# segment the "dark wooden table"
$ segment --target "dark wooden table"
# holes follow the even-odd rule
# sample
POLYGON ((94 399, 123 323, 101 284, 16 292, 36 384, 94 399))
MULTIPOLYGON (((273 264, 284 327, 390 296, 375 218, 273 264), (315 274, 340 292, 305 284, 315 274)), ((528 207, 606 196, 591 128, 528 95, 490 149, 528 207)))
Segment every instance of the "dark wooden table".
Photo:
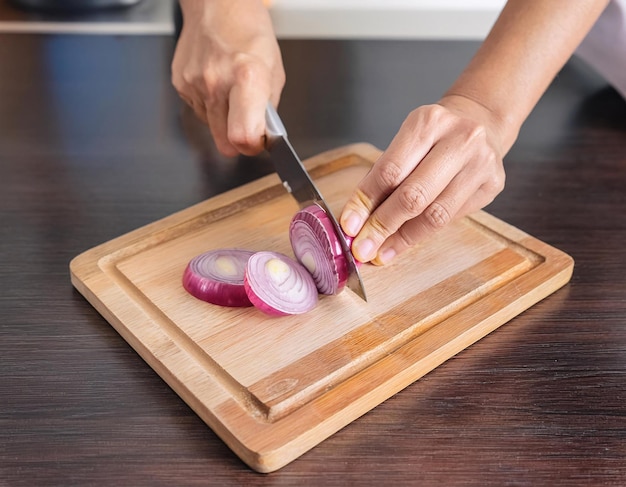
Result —
MULTIPOLYGON (((168 37, 4 35, 0 42, 0 486, 143 485, 325 485, 626 485, 626 103, 576 60, 567 65, 531 116, 507 159, 507 188, 487 211, 572 255, 577 262, 571 283, 359 419, 278 472, 262 475, 249 470, 154 372, 70 284, 68 262, 80 252, 271 171, 265 159, 223 159, 216 154, 206 132, 181 105, 168 80, 174 41, 168 37)), ((343 144, 365 141, 384 148, 410 108, 436 100, 476 49, 476 42, 288 41, 282 42, 288 82, 280 109, 294 144, 305 157, 343 144)))

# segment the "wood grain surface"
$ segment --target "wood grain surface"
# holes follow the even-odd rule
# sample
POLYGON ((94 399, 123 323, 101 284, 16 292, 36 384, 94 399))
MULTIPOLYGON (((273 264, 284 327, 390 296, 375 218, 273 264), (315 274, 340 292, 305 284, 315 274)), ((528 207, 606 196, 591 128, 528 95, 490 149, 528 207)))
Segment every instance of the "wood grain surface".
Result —
MULTIPOLYGON (((626 103, 575 58, 563 69, 524 126, 517 142, 505 160, 506 190, 486 209, 488 213, 572 256, 576 263, 570 283, 402 390, 278 471, 262 475, 247 467, 71 284, 68 269, 71 259, 85 251, 269 174, 272 164, 263 157, 226 159, 216 154, 209 135, 182 106, 168 80, 174 41, 168 37, 0 35, 0 486, 191 486, 208 485, 231 486, 415 486, 620 486, 626 484, 626 191, 626 103)), ((410 108, 437 100, 478 46, 464 42, 292 41, 281 43, 288 81, 279 107, 294 146, 304 158, 362 140, 384 149, 410 108)))
MULTIPOLYGON (((190 259, 208 250, 226 248, 275 251, 292 256, 288 234, 289 222, 299 207, 286 191, 275 173, 100 245, 79 255, 70 263, 72 283, 153 368, 248 465, 259 472, 271 472, 283 466, 521 312, 569 282, 574 262, 568 255, 483 212, 454 223, 397 259, 393 266, 378 267, 366 264, 360 269, 370 297, 367 303, 349 291, 322 298, 313 312, 287 317, 269 317, 255 308, 227 308, 208 304, 193 297, 182 287, 182 275, 190 259)), ((362 179, 382 152, 369 144, 355 144, 321 154, 304 162, 331 208, 341 209, 349 196, 350 182, 362 179)))

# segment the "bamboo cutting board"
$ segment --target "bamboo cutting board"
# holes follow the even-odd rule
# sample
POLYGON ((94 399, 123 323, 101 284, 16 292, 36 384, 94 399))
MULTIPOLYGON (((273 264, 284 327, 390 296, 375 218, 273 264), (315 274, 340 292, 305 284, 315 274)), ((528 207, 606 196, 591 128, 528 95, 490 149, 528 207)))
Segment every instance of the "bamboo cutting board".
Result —
MULTIPOLYGON (((481 211, 452 224, 430 239, 402 255, 389 267, 362 266, 361 272, 369 298, 367 304, 347 289, 338 296, 322 296, 316 309, 302 316, 271 318, 254 308, 223 308, 199 301, 186 293, 182 286, 182 274, 190 258, 212 248, 236 247, 254 250, 275 250, 292 256, 287 229, 297 206, 284 189, 277 176, 273 174, 203 202, 82 253, 70 263, 72 283, 146 361, 250 468, 266 473, 282 467, 437 366, 564 285, 571 277, 574 261, 564 253, 481 211)), ((304 162, 333 210, 337 215, 358 180, 362 178, 381 152, 367 144, 356 144, 325 153, 304 162)))

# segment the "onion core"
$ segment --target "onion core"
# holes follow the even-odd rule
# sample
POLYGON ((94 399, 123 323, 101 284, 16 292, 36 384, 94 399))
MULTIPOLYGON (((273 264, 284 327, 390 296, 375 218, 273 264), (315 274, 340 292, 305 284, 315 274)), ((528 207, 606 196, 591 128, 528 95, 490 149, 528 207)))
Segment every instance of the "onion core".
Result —
POLYGON ((264 251, 255 253, 248 261, 245 274, 244 284, 249 300, 258 308, 267 314, 277 316, 299 314, 309 311, 317 305, 318 299, 317 289, 312 277, 304 266, 285 255, 276 252, 264 251))
MULTIPOLYGON (((201 300, 224 306, 255 306, 265 313, 276 316, 299 314, 309 311, 317 305, 318 293, 332 295, 339 293, 345 287, 348 277, 348 261, 332 221, 321 206, 313 204, 297 212, 292 219, 289 230, 289 237, 296 260, 280 253, 268 251, 259 252, 237 249, 222 249, 209 251, 199 255, 190 261, 183 275, 183 286, 191 294, 201 300)), ((353 238, 344 235, 349 247, 353 238)))

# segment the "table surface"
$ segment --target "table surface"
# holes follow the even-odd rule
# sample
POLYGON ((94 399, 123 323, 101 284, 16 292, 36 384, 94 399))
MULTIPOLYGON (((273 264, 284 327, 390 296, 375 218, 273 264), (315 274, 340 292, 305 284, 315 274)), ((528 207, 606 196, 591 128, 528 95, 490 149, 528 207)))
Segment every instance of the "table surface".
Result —
MULTIPOLYGON (((265 158, 220 158, 207 132, 181 104, 169 83, 169 67, 175 41, 169 36, 106 36, 3 34, 0 43, 0 485, 275 485, 625 485, 626 475, 626 103, 576 59, 562 70, 523 128, 518 141, 506 159, 507 188, 486 211, 571 254, 577 263, 570 284, 497 330, 277 472, 265 475, 253 472, 239 460, 70 284, 68 261, 85 250, 272 171, 265 158)), ((280 109, 294 145, 305 157, 345 144, 364 141, 384 148, 407 113, 417 105, 435 101, 475 51, 477 43, 458 41, 282 41, 288 80, 280 109)))

